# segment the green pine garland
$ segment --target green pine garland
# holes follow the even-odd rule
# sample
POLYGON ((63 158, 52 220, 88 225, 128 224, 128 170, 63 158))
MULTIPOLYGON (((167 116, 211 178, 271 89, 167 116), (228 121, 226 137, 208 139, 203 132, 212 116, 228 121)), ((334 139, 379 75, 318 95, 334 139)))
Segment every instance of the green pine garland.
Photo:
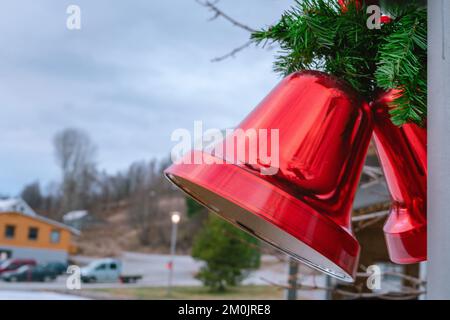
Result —
POLYGON ((348 7, 344 14, 336 0, 304 0, 296 2, 295 6, 283 14, 279 22, 268 28, 252 33, 252 39, 258 44, 270 42, 277 42, 281 49, 274 64, 274 70, 284 75, 300 70, 322 70, 345 80, 369 100, 374 99, 381 90, 402 89, 404 93, 391 104, 391 119, 397 126, 409 122, 423 124, 426 120, 427 73, 426 69, 427 53, 427 9, 414 0, 405 5, 391 6, 389 14, 394 18, 391 23, 383 25, 381 29, 369 29, 366 24, 368 17, 365 4, 361 11, 351 2, 348 7))

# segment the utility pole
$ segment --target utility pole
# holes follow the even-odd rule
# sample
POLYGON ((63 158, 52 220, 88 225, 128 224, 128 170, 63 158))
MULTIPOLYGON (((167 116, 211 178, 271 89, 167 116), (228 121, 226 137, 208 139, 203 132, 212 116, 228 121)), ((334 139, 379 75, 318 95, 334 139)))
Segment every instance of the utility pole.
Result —
POLYGON ((450 0, 429 0, 428 5, 428 137, 428 164, 429 168, 428 183, 428 252, 427 275, 427 299, 450 299, 450 169, 450 45, 450 22, 447 17, 450 13, 450 0))
POLYGON ((286 289, 286 300, 297 300, 297 287, 299 263, 294 259, 290 257, 289 259, 288 266, 288 289, 286 289))

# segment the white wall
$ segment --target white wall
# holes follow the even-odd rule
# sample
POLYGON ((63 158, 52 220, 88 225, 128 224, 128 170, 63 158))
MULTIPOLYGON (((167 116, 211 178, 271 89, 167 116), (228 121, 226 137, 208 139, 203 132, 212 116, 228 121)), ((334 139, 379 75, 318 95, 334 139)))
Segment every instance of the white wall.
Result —
POLYGON ((448 17, 450 13, 450 0, 430 0, 428 4, 428 116, 428 164, 429 168, 428 183, 428 252, 427 275, 427 299, 450 299, 450 169, 450 145, 449 141, 450 135, 450 21, 448 17))
POLYGON ((11 258, 35 259, 38 263, 55 262, 57 261, 62 262, 67 262, 68 257, 68 253, 63 250, 54 250, 33 248, 29 248, 10 246, 0 245, 0 250, 4 249, 5 250, 10 250, 12 253, 11 258))

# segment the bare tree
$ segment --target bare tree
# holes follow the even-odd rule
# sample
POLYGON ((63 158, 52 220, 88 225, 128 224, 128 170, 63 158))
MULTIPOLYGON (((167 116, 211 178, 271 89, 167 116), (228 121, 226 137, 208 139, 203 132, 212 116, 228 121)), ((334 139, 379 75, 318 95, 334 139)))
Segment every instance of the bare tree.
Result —
POLYGON ((96 173, 95 164, 96 147, 92 142, 90 138, 85 132, 78 129, 68 128, 56 134, 54 138, 55 155, 57 162, 61 169, 63 178, 62 185, 62 211, 82 209, 87 205, 96 173))
MULTIPOLYGON (((214 14, 209 20, 210 21, 214 20, 220 17, 224 19, 236 27, 244 30, 250 33, 252 33, 257 30, 235 19, 223 11, 217 6, 218 0, 214 1, 204 0, 196 0, 197 3, 206 8, 214 14)), ((219 62, 228 58, 235 57, 236 54, 245 49, 249 47, 253 42, 252 40, 248 40, 247 42, 235 48, 229 52, 221 56, 213 58, 210 62, 219 62)))
POLYGON ((130 199, 131 205, 129 214, 131 225, 137 228, 139 241, 142 245, 149 245, 151 237, 152 229, 156 231, 155 225, 157 225, 158 218, 160 214, 159 203, 159 187, 157 181, 157 172, 156 161, 153 160, 148 163, 145 162, 135 163, 131 166, 128 175, 129 174, 131 194, 130 199))
POLYGON ((35 210, 39 210, 42 206, 43 204, 43 200, 44 200, 42 195, 40 185, 38 181, 36 181, 25 186, 22 191, 21 194, 21 198, 29 205, 35 210))

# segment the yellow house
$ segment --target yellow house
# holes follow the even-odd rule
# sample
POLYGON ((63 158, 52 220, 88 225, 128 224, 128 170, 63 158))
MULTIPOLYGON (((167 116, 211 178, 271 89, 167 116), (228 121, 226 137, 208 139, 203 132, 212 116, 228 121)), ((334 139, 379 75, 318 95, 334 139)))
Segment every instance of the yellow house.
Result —
POLYGON ((6 200, 0 200, 0 260, 7 258, 21 258, 34 259, 39 263, 43 263, 53 261, 59 261, 63 262, 67 261, 69 253, 72 247, 73 237, 80 235, 79 231, 62 223, 44 217, 37 214, 21 199, 8 199, 6 200))

